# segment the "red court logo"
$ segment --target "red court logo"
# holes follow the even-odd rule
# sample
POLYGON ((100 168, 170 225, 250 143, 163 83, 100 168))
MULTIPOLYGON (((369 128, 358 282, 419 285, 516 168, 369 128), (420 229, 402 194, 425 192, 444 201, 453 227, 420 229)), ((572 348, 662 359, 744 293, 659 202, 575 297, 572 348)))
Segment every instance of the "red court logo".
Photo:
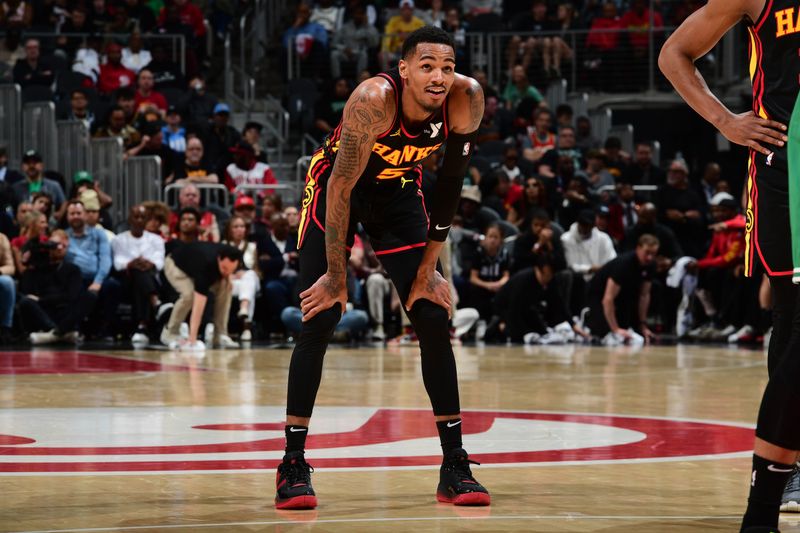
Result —
MULTIPOLYGON (((273 470, 283 454, 283 408, 262 406, 235 406, 227 407, 152 407, 33 409, 10 409, 0 413, 0 473, 217 471, 273 470)), ((753 445, 752 427, 727 423, 589 414, 507 411, 464 411, 464 444, 473 459, 489 465, 708 458, 749 453, 753 445)), ((317 468, 431 467, 441 462, 436 428, 430 410, 353 407, 317 407, 308 440, 308 460, 317 468)))

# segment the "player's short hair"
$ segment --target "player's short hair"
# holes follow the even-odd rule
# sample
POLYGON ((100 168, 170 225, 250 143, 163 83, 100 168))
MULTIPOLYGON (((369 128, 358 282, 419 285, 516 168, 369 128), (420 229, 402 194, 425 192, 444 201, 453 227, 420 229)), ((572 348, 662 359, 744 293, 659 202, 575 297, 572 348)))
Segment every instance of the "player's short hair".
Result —
POLYGON ((656 247, 660 245, 659 239, 655 236, 651 234, 644 234, 639 237, 637 243, 637 247, 656 247))
POLYGON ((443 29, 428 25, 418 29, 409 34, 403 43, 401 55, 404 60, 415 53, 418 45, 422 43, 443 44, 451 47, 455 52, 455 44, 451 36, 443 29))

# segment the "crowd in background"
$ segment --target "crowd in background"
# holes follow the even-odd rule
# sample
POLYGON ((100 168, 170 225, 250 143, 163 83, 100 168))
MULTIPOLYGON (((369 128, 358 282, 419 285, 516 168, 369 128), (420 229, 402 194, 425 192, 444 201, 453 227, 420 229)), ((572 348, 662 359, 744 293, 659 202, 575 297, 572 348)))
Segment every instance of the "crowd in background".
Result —
MULTIPOLYGON (((202 13, 188 0, 173 0, 157 11, 137 0, 83 3, 7 1, 0 4, 0 25, 8 28, 0 56, 7 80, 52 91, 60 117, 82 120, 95 137, 121 137, 126 156, 160 155, 163 184, 180 188, 173 206, 153 201, 133 207, 126 221, 110 219, 112 200, 87 171, 64 177, 34 150, 25 151, 20 168, 7 168, 8 154, 0 147, 0 195, 5 209, 0 218, 0 324, 3 342, 24 336, 37 344, 91 338, 168 342, 183 332, 172 316, 182 297, 164 270, 166 259, 188 243, 227 243, 241 251, 240 268, 230 276, 232 305, 224 320, 208 305, 206 338, 224 347, 255 338, 286 338, 297 334, 300 322, 296 290, 298 207, 284 204, 279 194, 241 194, 238 185, 276 183, 261 137, 263 125, 251 121, 240 131, 230 125, 231 108, 208 92, 202 73, 203 56, 187 80, 162 46, 145 49, 143 35, 173 23, 200 40, 202 13), (21 37, 19 31, 38 27, 45 20, 59 23, 64 39, 45 56, 37 39, 21 37), (223 183, 234 199, 228 211, 193 185, 223 183), (72 40, 69 36, 75 23, 96 37, 72 40), (125 27, 130 35, 126 42, 100 38, 125 27), (70 76, 54 70, 66 60, 70 76)), ((744 278, 744 224, 738 195, 716 164, 692 170, 679 155, 662 166, 653 163, 653 144, 643 140, 628 154, 617 137, 597 138, 587 117, 575 116, 569 105, 550 110, 532 81, 560 76, 564 63, 576 60, 565 40, 549 36, 509 38, 506 87, 492 87, 483 71, 468 72, 484 86, 485 110, 444 262, 463 318, 469 316, 467 329, 454 321, 454 335, 491 341, 564 342, 575 338, 622 339, 673 335, 712 340, 757 341, 769 330, 768 301, 760 277, 744 278)), ((327 66, 314 72, 315 81, 332 89, 317 99, 308 133, 320 140, 336 126, 355 81, 395 63, 404 34, 428 22, 454 33, 461 62, 463 30, 496 25, 522 32, 582 28, 633 28, 652 18, 660 25, 679 23, 698 3, 686 1, 651 15, 643 3, 462 1, 424 5, 404 0, 395 5, 320 0, 316 5, 300 4, 282 43, 327 66)), ((366 238, 357 238, 350 257, 349 307, 339 331, 341 338, 414 339, 401 317, 400 304, 366 238)), ((626 43, 609 41, 607 33, 589 34, 585 46, 636 52, 635 32, 626 43)), ((423 161, 422 191, 430 196, 441 153, 423 161)))

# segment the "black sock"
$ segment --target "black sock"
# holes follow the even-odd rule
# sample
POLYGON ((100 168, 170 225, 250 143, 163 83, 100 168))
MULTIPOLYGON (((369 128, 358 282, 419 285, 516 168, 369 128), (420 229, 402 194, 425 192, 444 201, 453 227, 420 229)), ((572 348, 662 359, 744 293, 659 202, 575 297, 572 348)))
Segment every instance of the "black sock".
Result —
POLYGON ((286 443, 285 452, 288 453, 297 451, 304 452, 306 438, 308 433, 308 427, 297 425, 286 425, 285 428, 286 443))
POLYGON ((450 451, 462 447, 461 418, 456 419, 436 422, 437 429, 439 434, 442 449, 444 454, 446 454, 450 451))
POLYGON ((747 509, 742 522, 742 532, 748 527, 757 526, 777 528, 781 498, 785 487, 794 469, 794 464, 783 464, 767 460, 754 454, 750 491, 747 509))

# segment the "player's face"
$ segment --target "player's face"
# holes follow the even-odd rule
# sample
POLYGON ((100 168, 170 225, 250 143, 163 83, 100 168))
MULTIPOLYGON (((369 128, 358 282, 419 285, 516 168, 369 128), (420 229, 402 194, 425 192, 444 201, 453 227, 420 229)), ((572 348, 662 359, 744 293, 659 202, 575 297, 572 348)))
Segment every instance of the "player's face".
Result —
POLYGON ((455 76, 455 57, 453 49, 446 44, 420 43, 417 47, 415 53, 406 59, 400 60, 399 64, 400 72, 406 83, 405 90, 410 91, 414 99, 421 107, 429 112, 434 112, 442 106, 454 82, 455 76))
POLYGON ((658 252, 658 245, 652 245, 650 246, 646 245, 636 247, 636 254, 640 264, 645 265, 649 265, 654 262, 658 252))

